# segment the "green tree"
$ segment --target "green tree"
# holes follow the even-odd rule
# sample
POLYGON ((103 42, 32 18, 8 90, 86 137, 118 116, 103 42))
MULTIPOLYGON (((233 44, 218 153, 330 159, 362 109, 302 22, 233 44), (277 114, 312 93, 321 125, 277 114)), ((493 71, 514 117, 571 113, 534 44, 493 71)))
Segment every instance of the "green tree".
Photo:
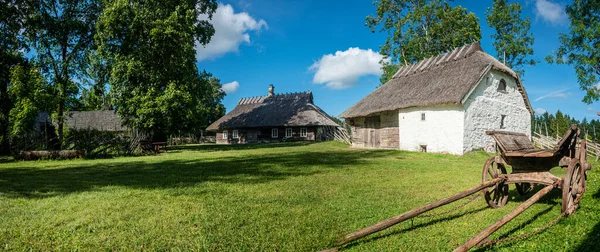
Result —
POLYGON ((156 139, 163 138, 169 133, 194 127, 193 123, 207 119, 218 107, 223 94, 208 79, 208 75, 199 73, 196 65, 195 52, 195 41, 206 46, 215 30, 207 20, 199 20, 198 15, 205 14, 211 18, 217 7, 216 1, 210 0, 167 1, 157 0, 115 0, 107 4, 98 21, 96 40, 101 57, 110 63, 110 87, 115 107, 127 125, 154 135, 156 139))
POLYGON ((39 0, 34 6, 34 14, 27 32, 37 55, 37 59, 47 79, 56 87, 57 91, 58 137, 62 145, 63 139, 64 113, 68 106, 72 106, 77 100, 74 96, 79 93, 77 79, 85 78, 85 70, 87 66, 87 54, 92 45, 96 22, 101 6, 98 1, 90 0, 39 0))
POLYGON ((388 36, 380 51, 384 58, 382 62, 384 72, 381 78, 382 85, 389 80, 401 65, 409 65, 425 58, 433 56, 481 39, 480 27, 476 16, 461 6, 452 7, 444 0, 380 0, 374 2, 376 9, 376 15, 366 17, 366 25, 374 32, 378 30, 387 32, 388 36))
POLYGON ((548 127, 552 128, 553 134, 554 136, 558 137, 562 137, 569 128, 569 119, 568 115, 565 116, 559 109, 548 127))
POLYGON ((529 18, 521 18, 522 6, 517 2, 513 3, 509 5, 507 0, 494 0, 492 8, 488 8, 486 12, 488 25, 496 31, 491 37, 494 41, 492 43, 496 50, 498 59, 503 58, 506 65, 512 69, 522 77, 525 73, 523 67, 525 65, 535 66, 536 60, 527 57, 534 54, 532 46, 534 42, 534 37, 530 30, 530 26, 531 22, 529 18))
POLYGON ((566 12, 570 21, 570 30, 568 34, 564 33, 559 34, 559 39, 560 45, 554 54, 545 58, 549 63, 568 64, 573 66, 576 72, 581 90, 587 91, 582 101, 589 104, 600 99, 600 91, 597 86, 600 80, 600 39, 600 2, 593 0, 574 0, 571 4, 567 5, 566 12))
POLYGON ((11 69, 11 74, 10 78, 11 84, 8 90, 9 95, 13 105, 9 114, 9 135, 14 138, 28 134, 34 130, 34 124, 39 112, 45 111, 49 112, 54 103, 54 97, 55 93, 52 86, 49 85, 38 69, 26 62, 26 63, 15 66, 11 69))
POLYGON ((29 16, 30 10, 23 0, 5 0, 0 2, 0 155, 8 155, 10 150, 9 141, 9 114, 13 106, 13 103, 8 92, 10 84, 10 72, 13 67, 25 61, 22 51, 28 48, 22 32, 26 25, 28 15, 29 16))
POLYGON ((113 109, 112 95, 110 93, 108 89, 109 85, 110 71, 109 62, 104 58, 100 56, 99 51, 96 49, 91 51, 88 57, 89 61, 87 72, 88 78, 84 80, 87 87, 82 89, 80 101, 82 106, 79 110, 106 110, 113 109))

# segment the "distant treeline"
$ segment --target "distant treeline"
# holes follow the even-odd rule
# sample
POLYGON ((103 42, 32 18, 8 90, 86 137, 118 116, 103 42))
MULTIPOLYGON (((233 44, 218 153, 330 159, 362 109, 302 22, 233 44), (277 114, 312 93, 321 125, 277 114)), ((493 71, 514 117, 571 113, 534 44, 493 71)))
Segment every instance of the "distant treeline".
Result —
POLYGON ((558 110, 555 114, 545 113, 534 117, 532 125, 532 131, 545 135, 557 137, 556 136, 562 137, 564 134, 572 124, 577 124, 581 131, 581 135, 588 135, 587 137, 595 141, 600 141, 600 119, 593 119, 589 121, 585 118, 580 121, 558 110))

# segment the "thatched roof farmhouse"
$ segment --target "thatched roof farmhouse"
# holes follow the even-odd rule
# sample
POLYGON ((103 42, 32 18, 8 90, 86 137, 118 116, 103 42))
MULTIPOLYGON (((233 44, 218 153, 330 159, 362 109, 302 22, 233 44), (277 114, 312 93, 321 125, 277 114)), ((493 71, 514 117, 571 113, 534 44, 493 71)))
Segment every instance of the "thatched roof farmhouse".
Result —
POLYGON ((530 134, 531 120, 533 113, 528 97, 519 77, 515 72, 482 50, 481 45, 477 42, 421 61, 415 64, 401 67, 392 79, 340 114, 352 126, 353 146, 368 148, 390 148, 417 151, 440 152, 458 154, 477 149, 494 150, 494 140, 485 134, 485 130, 500 129, 530 134))
POLYGON ((321 109, 313 103, 313 96, 311 91, 286 94, 275 94, 273 85, 270 85, 268 95, 266 96, 242 98, 234 109, 207 127, 206 131, 212 131, 217 132, 217 143, 223 144, 244 143, 269 142, 287 140, 318 140, 320 136, 319 134, 323 127, 336 127, 337 123, 321 109))
POLYGON ((126 131, 126 127, 122 123, 122 121, 117 114, 115 110, 98 110, 94 111, 70 111, 65 113, 65 124, 73 129, 84 130, 94 130, 103 131, 118 132, 122 132, 126 131))

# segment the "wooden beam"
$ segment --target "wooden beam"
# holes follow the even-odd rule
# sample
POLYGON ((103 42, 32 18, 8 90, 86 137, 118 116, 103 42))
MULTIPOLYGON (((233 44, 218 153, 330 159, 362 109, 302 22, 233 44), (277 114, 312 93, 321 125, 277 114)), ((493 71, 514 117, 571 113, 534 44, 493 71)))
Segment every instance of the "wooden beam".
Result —
MULTIPOLYGON (((340 246, 347 243, 361 238, 380 231, 388 228, 394 225, 419 215, 436 208, 453 202, 461 199, 478 192, 484 188, 496 185, 496 184, 506 180, 506 176, 502 175, 500 177, 493 179, 469 189, 443 199, 430 203, 426 205, 409 211, 399 215, 380 222, 371 226, 367 227, 345 236, 337 245, 340 246)), ((333 248, 327 251, 333 251, 337 248, 333 248)))
POLYGON ((455 249, 454 252, 459 252, 468 251, 468 250, 481 242, 508 222, 520 214, 529 207, 540 199, 554 188, 554 185, 548 185, 519 206, 508 214, 503 217, 493 224, 476 235, 468 241, 461 246, 455 249))

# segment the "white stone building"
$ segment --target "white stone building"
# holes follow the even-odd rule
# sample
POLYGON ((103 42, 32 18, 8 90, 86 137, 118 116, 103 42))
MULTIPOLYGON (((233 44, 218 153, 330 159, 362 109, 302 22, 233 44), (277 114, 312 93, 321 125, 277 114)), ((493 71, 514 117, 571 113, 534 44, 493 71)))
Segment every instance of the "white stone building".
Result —
POLYGON ((517 74, 505 65, 483 51, 478 42, 455 49, 450 52, 429 58, 415 64, 401 67, 391 80, 355 104, 340 115, 352 126, 353 147, 364 148, 384 148, 457 154, 479 149, 493 152, 495 144, 492 138, 485 134, 485 130, 505 130, 525 133, 530 135, 533 111, 524 88, 517 74))

